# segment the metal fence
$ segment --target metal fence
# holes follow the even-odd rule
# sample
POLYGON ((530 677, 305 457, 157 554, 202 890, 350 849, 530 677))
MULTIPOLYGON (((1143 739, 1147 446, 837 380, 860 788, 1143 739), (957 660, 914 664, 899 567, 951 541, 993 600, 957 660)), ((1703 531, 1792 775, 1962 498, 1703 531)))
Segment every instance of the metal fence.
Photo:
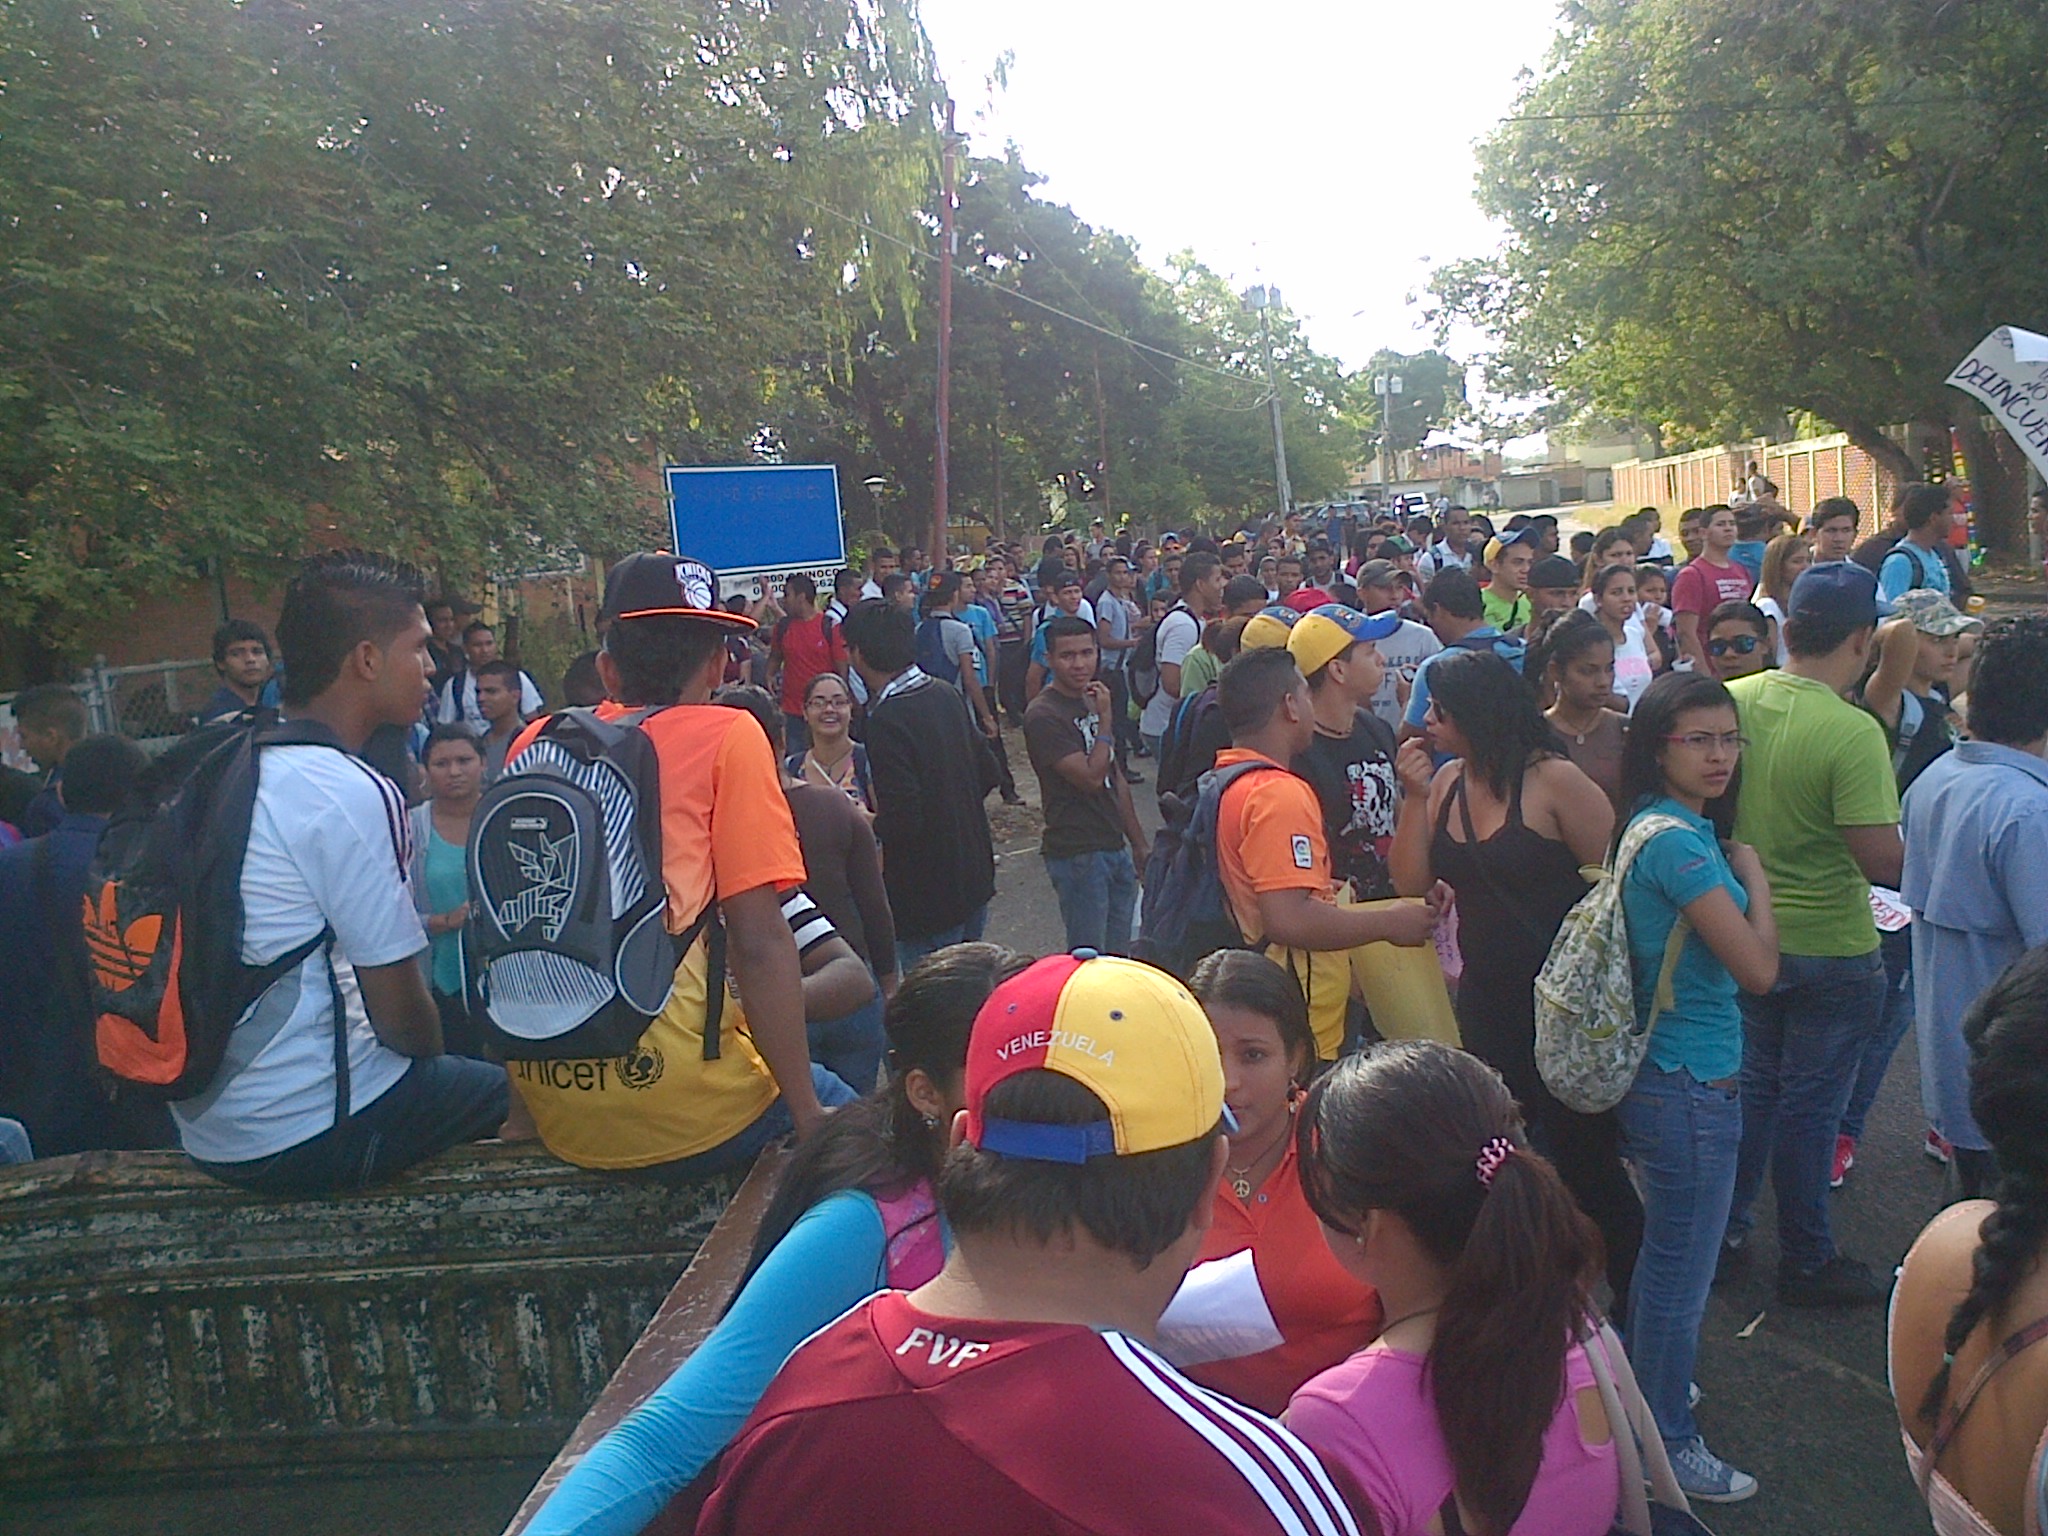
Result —
MULTIPOLYGON (((210 658, 202 658, 113 667, 101 661, 81 672, 70 685, 85 703, 91 732, 117 732, 137 740, 147 751, 160 751, 191 728, 199 711, 220 683, 210 658)), ((0 756, 25 766, 14 727, 13 693, 0 694, 0 756)))

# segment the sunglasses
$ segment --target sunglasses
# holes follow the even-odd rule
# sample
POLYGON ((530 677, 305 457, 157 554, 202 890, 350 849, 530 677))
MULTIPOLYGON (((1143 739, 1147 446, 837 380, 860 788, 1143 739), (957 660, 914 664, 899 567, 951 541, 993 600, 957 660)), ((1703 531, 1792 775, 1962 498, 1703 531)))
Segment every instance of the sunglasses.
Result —
POLYGON ((1761 642, 1756 635, 1742 635, 1729 638, 1710 640, 1707 648, 1711 655, 1718 657, 1733 654, 1747 656, 1755 652, 1761 642))

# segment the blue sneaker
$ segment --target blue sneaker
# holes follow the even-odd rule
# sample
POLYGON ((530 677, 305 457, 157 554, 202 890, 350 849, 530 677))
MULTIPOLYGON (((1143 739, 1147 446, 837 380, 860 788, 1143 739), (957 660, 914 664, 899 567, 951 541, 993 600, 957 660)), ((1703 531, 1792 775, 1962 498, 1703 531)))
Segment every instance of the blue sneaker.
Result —
POLYGON ((1674 1448, 1667 1445, 1667 1453, 1679 1485, 1688 1498, 1710 1503, 1738 1503, 1755 1495, 1760 1485, 1755 1478, 1733 1467, 1710 1452, 1698 1436, 1674 1448))

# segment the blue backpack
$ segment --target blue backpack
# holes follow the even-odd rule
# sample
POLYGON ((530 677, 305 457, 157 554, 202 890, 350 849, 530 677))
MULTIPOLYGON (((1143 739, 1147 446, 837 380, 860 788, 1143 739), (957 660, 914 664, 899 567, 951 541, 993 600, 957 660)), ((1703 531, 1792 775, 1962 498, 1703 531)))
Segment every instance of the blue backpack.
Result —
POLYGON ((922 620, 916 632, 915 660, 918 666, 926 675, 959 686, 960 680, 958 664, 944 646, 943 625, 945 616, 933 615, 922 620))
POLYGON ((1221 796, 1232 784, 1248 773, 1261 771, 1286 772, 1270 762, 1250 761, 1212 769, 1199 777, 1193 802, 1169 791, 1159 796, 1164 822, 1155 838, 1144 876, 1143 902, 1137 957, 1186 979, 1200 960, 1218 949, 1247 947, 1222 886, 1216 845, 1221 796))

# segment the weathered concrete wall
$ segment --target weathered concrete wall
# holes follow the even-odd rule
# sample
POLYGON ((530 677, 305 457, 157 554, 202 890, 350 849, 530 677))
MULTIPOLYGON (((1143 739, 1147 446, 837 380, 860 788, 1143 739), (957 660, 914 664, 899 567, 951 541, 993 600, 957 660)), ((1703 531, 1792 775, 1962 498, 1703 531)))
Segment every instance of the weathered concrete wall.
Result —
POLYGON ((125 1470, 546 1453, 560 1444, 595 1397, 730 1200, 736 1177, 678 1191, 571 1169, 536 1151, 482 1145, 456 1150, 379 1192, 319 1201, 265 1201, 215 1184, 177 1153, 89 1154, 0 1171, 0 1482, 125 1470))

